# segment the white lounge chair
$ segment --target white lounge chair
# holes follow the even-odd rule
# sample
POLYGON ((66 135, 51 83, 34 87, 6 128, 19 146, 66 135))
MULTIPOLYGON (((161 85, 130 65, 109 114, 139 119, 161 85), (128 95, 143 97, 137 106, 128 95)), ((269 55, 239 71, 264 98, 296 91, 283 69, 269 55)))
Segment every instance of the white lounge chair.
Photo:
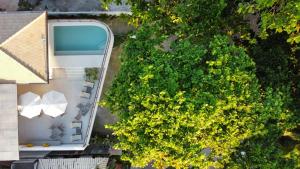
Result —
POLYGON ((91 96, 91 94, 90 93, 82 92, 81 91, 80 97, 84 98, 88 98, 88 100, 91 96))
POLYGON ((72 142, 73 141, 77 141, 82 140, 82 135, 77 134, 73 134, 71 137, 72 142))
POLYGON ((82 122, 80 121, 73 121, 72 124, 72 128, 80 128, 81 130, 82 126, 82 122))
POLYGON ((94 88, 92 87, 94 87, 94 83, 91 82, 85 81, 83 86, 88 87, 94 88))

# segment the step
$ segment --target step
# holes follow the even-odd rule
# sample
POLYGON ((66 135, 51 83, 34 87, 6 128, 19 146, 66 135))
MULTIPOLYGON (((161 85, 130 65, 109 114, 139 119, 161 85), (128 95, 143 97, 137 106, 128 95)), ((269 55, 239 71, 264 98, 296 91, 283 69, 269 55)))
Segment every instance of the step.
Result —
POLYGON ((66 76, 70 79, 82 79, 84 77, 85 73, 85 72, 84 68, 66 68, 65 70, 66 76))

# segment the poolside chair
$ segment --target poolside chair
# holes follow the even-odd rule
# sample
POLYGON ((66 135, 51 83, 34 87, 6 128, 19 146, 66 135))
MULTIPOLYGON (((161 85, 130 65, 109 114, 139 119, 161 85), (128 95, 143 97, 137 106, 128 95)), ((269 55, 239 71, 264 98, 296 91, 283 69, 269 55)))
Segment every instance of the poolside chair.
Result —
POLYGON ((92 87, 84 86, 82 90, 82 92, 85 92, 91 94, 93 89, 92 87))
POLYGON ((87 92, 88 87, 87 86, 83 86, 82 91, 83 92, 87 92))
POLYGON ((48 128, 52 130, 57 127, 53 124, 48 128))
POLYGON ((78 103, 76 107, 80 109, 80 110, 86 105, 82 103, 79 103, 79 105, 78 103))
POLYGON ((94 87, 94 83, 86 81, 85 81, 83 86, 85 87, 89 87, 93 88, 94 87))
POLYGON ((82 135, 80 134, 81 135, 77 134, 73 134, 71 137, 72 143, 74 141, 78 141, 82 140, 82 135))
POLYGON ((90 109, 92 104, 91 103, 87 103, 84 105, 85 106, 81 108, 80 111, 83 117, 84 116, 90 111, 90 109))
POLYGON ((82 126, 82 121, 73 121, 72 124, 72 128, 80 128, 81 130, 82 126))
POLYGON ((80 110, 76 116, 75 115, 75 120, 79 121, 81 119, 82 115, 81 111, 80 110))
POLYGON ((81 91, 80 97, 89 99, 91 97, 90 93, 82 92, 81 91))
POLYGON ((82 131, 81 128, 74 128, 75 130, 75 134, 78 135, 82 135, 82 131))

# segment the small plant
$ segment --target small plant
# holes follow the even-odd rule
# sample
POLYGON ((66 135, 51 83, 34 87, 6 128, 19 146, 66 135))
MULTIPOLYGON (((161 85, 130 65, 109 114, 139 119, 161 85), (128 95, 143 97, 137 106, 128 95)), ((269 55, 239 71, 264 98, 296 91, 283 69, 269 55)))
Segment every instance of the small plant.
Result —
POLYGON ((43 147, 47 147, 51 146, 47 143, 42 144, 43 147))
POLYGON ((26 144, 26 147, 33 147, 33 144, 29 143, 30 144, 26 144))
POLYGON ((127 161, 125 161, 121 160, 120 156, 111 156, 109 161, 108 164, 107 169, 130 169, 131 164, 127 161))
POLYGON ((97 80, 99 75, 99 69, 95 68, 86 68, 85 70, 86 80, 89 81, 93 82, 97 80))
POLYGON ((19 8, 17 9, 20 11, 29 11, 31 10, 36 6, 32 4, 26 0, 20 0, 18 4, 19 8))
POLYGON ((93 136, 91 140, 91 143, 94 144, 99 144, 111 147, 113 147, 113 146, 116 142, 116 138, 112 136, 108 135, 105 136, 101 135, 97 135, 97 134, 93 136))

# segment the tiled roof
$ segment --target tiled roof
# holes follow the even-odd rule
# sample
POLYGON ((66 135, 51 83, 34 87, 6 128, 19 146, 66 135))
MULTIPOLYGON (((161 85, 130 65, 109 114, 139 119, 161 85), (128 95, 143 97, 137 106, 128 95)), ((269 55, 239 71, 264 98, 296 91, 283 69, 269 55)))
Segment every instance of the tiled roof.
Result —
POLYGON ((8 54, 18 62, 25 66, 32 72, 47 82, 48 78, 47 51, 47 16, 46 12, 41 13, 41 12, 16 12, 12 13, 0 13, 0 50, 8 54))
POLYGON ((16 84, 0 84, 0 94, 1 92, 0 99, 0 137, 1 135, 0 144, 0 161, 4 161, 17 160, 19 159, 18 138, 18 126, 17 99, 17 88, 16 84))
POLYGON ((83 158, 70 158, 52 159, 39 159, 39 162, 38 169, 93 169, 97 167, 99 169, 105 169, 107 168, 108 158, 98 158, 100 157, 94 158, 85 158, 81 157, 83 158))
POLYGON ((1 43, 14 34, 20 30, 25 26, 27 25, 39 16, 42 14, 39 12, 30 13, 20 12, 1 12, 0 15, 0 43, 1 43))

